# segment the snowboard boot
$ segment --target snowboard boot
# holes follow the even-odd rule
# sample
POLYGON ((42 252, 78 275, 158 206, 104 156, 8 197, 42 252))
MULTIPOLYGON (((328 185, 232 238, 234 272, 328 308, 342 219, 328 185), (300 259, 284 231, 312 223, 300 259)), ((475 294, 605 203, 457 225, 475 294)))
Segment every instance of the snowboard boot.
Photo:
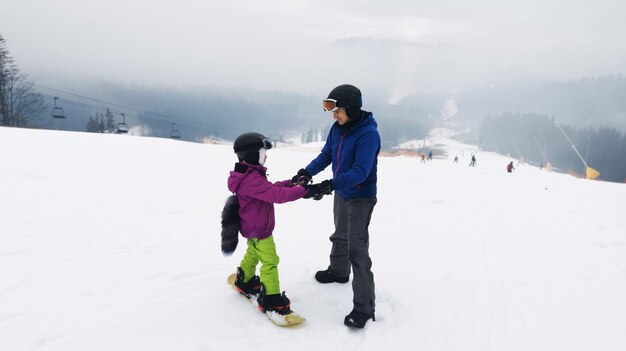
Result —
POLYGON ((319 282, 324 284, 329 283, 335 282, 344 284, 348 282, 349 280, 349 276, 341 277, 337 275, 332 271, 330 269, 319 271, 315 274, 315 279, 319 282))
POLYGON ((257 301, 259 305, 259 309, 263 312, 268 312, 272 311, 277 313, 281 315, 286 315, 292 313, 290 309, 290 301, 287 297, 284 292, 281 294, 276 294, 266 295, 262 284, 261 292, 257 301))
POLYGON ((344 320, 344 325, 353 328, 357 328, 362 329, 365 325, 368 320, 371 319, 375 321, 375 314, 366 314, 352 310, 349 315, 346 316, 344 320))
POLYGON ((239 267, 237 267, 237 273, 235 281, 235 285, 240 293, 245 296, 249 298, 255 295, 259 295, 260 293, 261 285, 259 276, 254 276, 251 280, 244 284, 244 274, 243 270, 239 267))

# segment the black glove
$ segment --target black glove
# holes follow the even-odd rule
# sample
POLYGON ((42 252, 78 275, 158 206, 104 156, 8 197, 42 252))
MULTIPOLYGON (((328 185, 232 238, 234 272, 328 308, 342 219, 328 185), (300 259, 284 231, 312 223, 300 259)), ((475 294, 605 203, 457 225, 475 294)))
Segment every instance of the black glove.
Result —
POLYGON ((304 187, 308 190, 304 197, 303 198, 307 199, 312 198, 315 200, 321 200, 324 194, 321 191, 321 183, 317 183, 319 184, 304 185, 304 187))
POLYGON ((320 193, 324 195, 331 195, 334 188, 332 181, 332 179, 328 180, 325 180, 320 183, 320 193))
POLYGON ((292 185, 306 185, 310 183, 312 183, 312 175, 305 169, 300 169, 295 176, 292 177, 291 181, 292 185))
POLYGON ((307 189, 307 193, 303 196, 304 199, 308 199, 313 197, 320 192, 320 184, 313 184, 311 185, 305 185, 303 186, 307 189))

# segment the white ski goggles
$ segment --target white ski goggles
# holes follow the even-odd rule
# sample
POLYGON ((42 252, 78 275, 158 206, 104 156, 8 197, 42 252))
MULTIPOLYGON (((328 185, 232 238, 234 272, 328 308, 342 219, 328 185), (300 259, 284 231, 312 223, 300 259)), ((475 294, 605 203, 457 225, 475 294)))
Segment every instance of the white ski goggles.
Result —
POLYGON ((338 110, 339 107, 337 105, 337 100, 333 99, 323 99, 323 105, 324 111, 330 112, 334 112, 338 110))

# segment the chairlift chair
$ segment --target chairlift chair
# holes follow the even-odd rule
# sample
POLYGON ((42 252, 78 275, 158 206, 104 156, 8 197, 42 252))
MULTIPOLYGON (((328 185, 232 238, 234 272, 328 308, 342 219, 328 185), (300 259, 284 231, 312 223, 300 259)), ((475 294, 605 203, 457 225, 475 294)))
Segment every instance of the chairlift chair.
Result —
POLYGON ((117 134, 123 134, 128 133, 129 129, 128 125, 125 122, 125 117, 124 113, 121 113, 121 114, 123 118, 123 122, 117 124, 117 126, 115 132, 117 134))
POLYGON ((128 133, 129 129, 129 127, 124 123, 118 123, 115 133, 119 134, 123 134, 128 133))
POLYGON ((177 130, 174 122, 172 125, 172 128, 170 134, 170 138, 175 139, 180 139, 180 134, 178 130, 178 128, 177 130))
POLYGON ((57 107, 56 102, 58 99, 58 97, 54 97, 54 106, 52 110, 52 114, 53 118, 63 119, 67 118, 65 117, 63 108, 59 107, 57 107))

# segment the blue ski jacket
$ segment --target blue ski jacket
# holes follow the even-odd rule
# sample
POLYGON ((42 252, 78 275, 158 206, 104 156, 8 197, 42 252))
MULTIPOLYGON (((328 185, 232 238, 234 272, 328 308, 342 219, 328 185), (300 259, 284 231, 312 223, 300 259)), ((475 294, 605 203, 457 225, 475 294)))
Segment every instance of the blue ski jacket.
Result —
POLYGON ((319 173, 332 163, 333 183, 336 193, 347 199, 375 197, 377 192, 377 159, 381 145, 381 140, 377 128, 377 124, 371 112, 362 111, 361 120, 354 125, 340 126, 337 121, 332 126, 325 143, 320 153, 305 169, 313 176, 319 173))

